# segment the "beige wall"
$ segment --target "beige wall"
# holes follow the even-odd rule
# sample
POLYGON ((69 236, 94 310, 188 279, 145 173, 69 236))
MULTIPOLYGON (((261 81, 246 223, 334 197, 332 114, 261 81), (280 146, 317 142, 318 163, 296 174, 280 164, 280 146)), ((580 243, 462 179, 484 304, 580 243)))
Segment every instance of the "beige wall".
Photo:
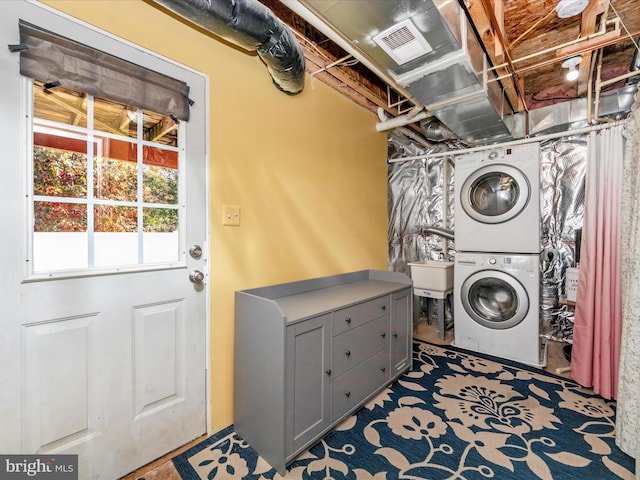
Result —
POLYGON ((368 268, 387 269, 386 152, 386 135, 375 131, 375 116, 317 81, 313 84, 307 74, 305 91, 295 96, 286 95, 274 87, 266 68, 259 58, 188 26, 150 4, 137 0, 46 0, 48 5, 208 75, 210 82, 210 114, 211 308, 211 388, 212 432, 232 423, 234 291, 247 288, 368 268), (242 224, 238 227, 222 226, 222 204, 240 205, 242 224))

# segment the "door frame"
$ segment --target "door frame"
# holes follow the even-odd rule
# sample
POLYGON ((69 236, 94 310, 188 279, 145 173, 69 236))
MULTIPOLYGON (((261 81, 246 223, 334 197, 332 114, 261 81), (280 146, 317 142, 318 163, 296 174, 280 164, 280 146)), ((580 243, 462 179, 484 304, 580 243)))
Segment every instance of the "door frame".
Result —
MULTIPOLYGON (((207 434, 211 434, 211 391, 210 364, 211 360, 210 343, 211 324, 210 261, 211 230, 210 213, 210 125, 210 79, 207 75, 179 62, 108 32, 51 7, 31 0, 21 0, 26 9, 36 8, 42 10, 45 15, 54 15, 67 22, 71 22, 100 36, 105 37, 107 42, 116 42, 135 50, 142 56, 150 56, 189 72, 193 75, 201 78, 204 86, 203 98, 205 142, 203 148, 205 165, 204 194, 205 199, 204 212, 204 227, 206 239, 202 244, 203 252, 205 280, 203 293, 205 305, 204 309, 205 353, 202 372, 205 376, 204 382, 205 400, 205 426, 207 434)), ((17 208, 22 212, 21 233, 20 238, 22 242, 19 250, 24 251, 29 242, 26 224, 26 213, 22 205, 17 208)), ((25 139, 21 138, 15 140, 21 144, 20 148, 22 157, 20 162, 24 162, 25 148, 25 139)), ((24 186, 31 179, 25 178, 26 174, 25 168, 21 168, 20 184, 24 186)), ((25 282, 24 271, 21 271, 21 278, 16 278, 21 284, 25 282)), ((97 50, 101 48, 100 44, 96 46, 97 50)), ((0 197, 6 199, 5 194, 0 197)), ((90 272, 86 276, 92 276, 90 272)))

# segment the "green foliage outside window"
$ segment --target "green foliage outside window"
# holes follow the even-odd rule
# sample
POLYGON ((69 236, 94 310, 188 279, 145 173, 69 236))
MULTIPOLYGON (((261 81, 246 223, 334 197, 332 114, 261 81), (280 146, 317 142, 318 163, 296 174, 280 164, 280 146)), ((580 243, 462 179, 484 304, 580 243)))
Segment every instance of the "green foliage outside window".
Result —
MULTIPOLYGON (((71 199, 87 199, 87 174, 86 155, 74 152, 35 146, 34 151, 34 194, 38 195, 71 199)), ((137 198, 137 164, 133 162, 109 159, 102 159, 94 165, 94 195, 95 199, 135 202, 137 198)), ((87 207, 85 203, 72 202, 36 201, 34 205, 34 232, 75 232, 87 230, 87 207)), ((144 166, 143 197, 144 202, 168 205, 178 205, 178 172, 174 169, 144 166)), ((136 232, 138 223, 138 209, 134 207, 97 204, 94 209, 94 232, 136 232)), ((178 230, 178 213, 176 209, 168 208, 145 208, 143 210, 143 223, 145 232, 172 232, 178 230)))

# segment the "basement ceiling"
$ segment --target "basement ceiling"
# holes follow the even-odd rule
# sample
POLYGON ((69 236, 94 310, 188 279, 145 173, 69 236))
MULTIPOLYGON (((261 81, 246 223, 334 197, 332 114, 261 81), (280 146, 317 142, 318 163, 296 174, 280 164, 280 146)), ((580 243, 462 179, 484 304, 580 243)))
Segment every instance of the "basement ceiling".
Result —
MULTIPOLYGON (((603 121, 597 115, 621 118, 630 105, 628 94, 623 106, 619 101, 606 111, 598 108, 600 100, 613 92, 634 93, 638 78, 629 72, 637 69, 637 40, 640 33, 640 0, 479 0, 259 0, 293 30, 300 42, 307 60, 306 71, 316 80, 325 82, 367 109, 376 112, 381 108, 387 118, 407 116, 407 112, 422 110, 419 119, 435 117, 467 144, 491 143, 530 134, 530 117, 562 104, 581 105, 579 113, 588 124, 603 121), (408 59, 394 59, 372 38, 403 22, 409 22, 423 32, 427 45, 409 45, 408 59), (563 60, 581 55, 578 79, 570 82, 564 78, 569 69, 561 67, 563 60), (457 63, 438 68, 437 75, 429 77, 436 62, 451 59, 457 63), (454 92, 436 92, 448 83, 461 83, 454 92), (478 76, 478 86, 466 83, 465 71, 478 76), (460 119, 473 116, 480 107, 483 113, 469 125, 460 119), (495 128, 479 130, 478 124, 487 124, 497 119, 495 128)), ((401 29, 386 40, 394 41, 402 34, 417 36, 412 30, 401 29)), ((407 126, 420 132, 417 121, 407 126)))

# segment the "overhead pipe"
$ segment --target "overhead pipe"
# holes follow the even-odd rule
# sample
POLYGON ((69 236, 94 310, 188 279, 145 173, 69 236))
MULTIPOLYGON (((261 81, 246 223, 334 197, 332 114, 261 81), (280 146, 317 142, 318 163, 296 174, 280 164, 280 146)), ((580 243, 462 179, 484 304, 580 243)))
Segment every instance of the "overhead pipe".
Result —
MULTIPOLYGON (((382 121, 376 124, 376 130, 379 132, 390 130, 394 128, 401 127, 414 123, 429 117, 430 114, 418 107, 418 113, 415 113, 415 109, 404 115, 382 121)), ((384 110, 379 106, 378 111, 379 117, 384 110)))
MULTIPOLYGON (((423 146, 423 147, 428 148, 432 146, 426 139, 411 129, 401 126, 396 128, 399 132, 423 146)), ((390 119, 386 116, 385 110, 381 108, 378 108, 378 116, 382 123, 390 119)))
POLYGON ((196 25, 248 51, 256 51, 267 67, 277 89, 289 94, 299 94, 304 89, 305 58, 299 43, 290 29, 279 20, 271 10, 256 0, 152 0, 196 25))
POLYGON ((624 124, 615 120, 613 123, 599 124, 587 127, 553 133, 545 135, 533 136, 506 142, 502 142, 495 144, 491 144, 457 150, 453 150, 441 152, 427 153, 415 156, 395 158, 388 158, 386 162, 389 164, 422 159, 458 156, 466 154, 490 149, 494 149, 498 146, 503 148, 507 147, 535 142, 542 142, 551 139, 555 139, 572 135, 577 135, 597 131, 614 126, 624 124))
POLYGON ((413 140, 418 143, 422 146, 426 148, 433 147, 427 140, 417 133, 411 129, 406 127, 400 127, 396 129, 398 131, 407 137, 413 140))
MULTIPOLYGON (((420 129, 423 136, 417 134, 411 130, 401 125, 389 127, 394 128, 399 130, 407 136, 415 140, 423 146, 428 147, 433 146, 428 142, 433 142, 438 143, 447 140, 460 140, 457 136, 441 122, 433 117, 431 117, 424 122, 420 122, 420 129)), ((394 123, 400 123, 400 118, 402 122, 415 123, 417 118, 423 119, 420 114, 420 110, 414 109, 405 116, 389 119, 386 115, 384 109, 378 107, 378 116, 381 122, 377 126, 382 124, 384 126, 394 123)))

